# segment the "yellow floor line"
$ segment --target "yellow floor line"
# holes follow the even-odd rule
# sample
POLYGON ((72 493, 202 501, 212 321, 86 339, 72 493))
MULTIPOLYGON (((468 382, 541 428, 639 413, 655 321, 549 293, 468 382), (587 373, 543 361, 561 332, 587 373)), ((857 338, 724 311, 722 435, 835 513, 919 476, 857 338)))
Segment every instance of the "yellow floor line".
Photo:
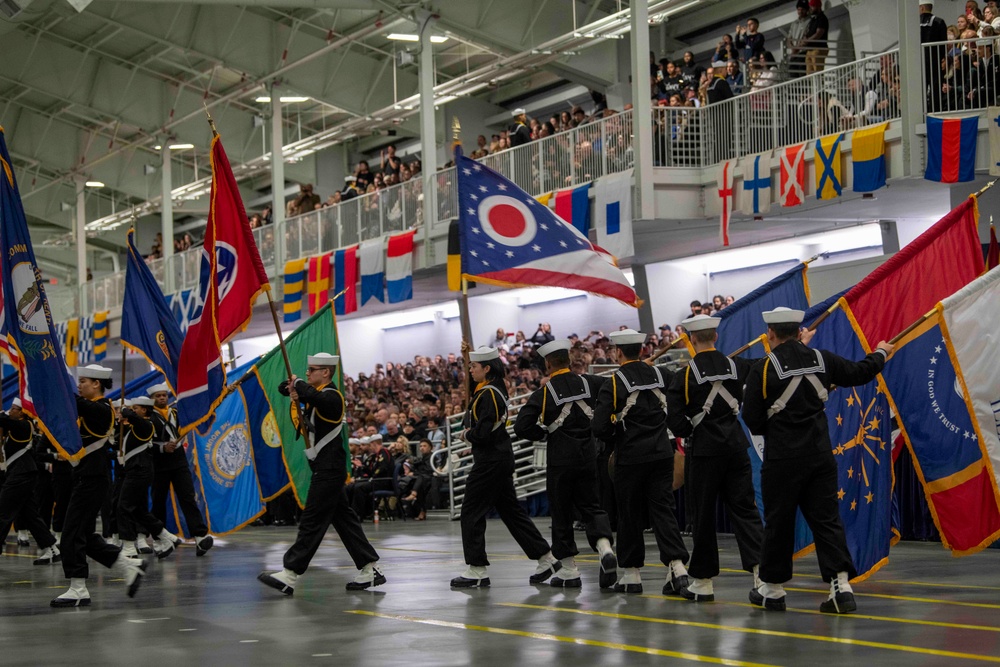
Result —
MULTIPOLYGON (((1000 590, 1000 587, 968 585, 945 583, 883 579, 879 578, 869 580, 870 583, 915 586, 940 587, 952 589, 995 590, 1000 590)), ((817 579, 822 579, 821 575, 797 573, 793 576, 798 577, 817 579)), ((729 568, 721 568, 721 572, 748 574, 743 570, 729 568)))
MULTIPOLYGON (((1000 627, 964 624, 886 616, 879 616, 853 613, 839 616, 837 618, 900 623, 954 629, 994 632, 1000 633, 1000 627)), ((716 600, 711 603, 699 603, 699 605, 721 605, 741 607, 752 609, 760 608, 749 603, 716 600)), ((638 596, 640 597, 687 604, 692 604, 690 601, 677 597, 649 594, 638 596)), ((792 613, 798 613, 830 617, 830 615, 815 609, 789 608, 785 611, 792 613)))
MULTIPOLYGON (((979 608, 1000 609, 1000 605, 996 604, 968 602, 942 599, 891 595, 887 594, 869 593, 861 593, 855 592, 855 597, 865 597, 923 603, 952 605, 979 608)), ((829 595, 829 589, 823 589, 801 588, 795 587, 785 587, 785 591, 798 592, 802 592, 829 595)))
POLYGON ((693 661, 740 667, 771 667, 763 663, 755 663, 660 649, 580 638, 484 626, 471 625, 455 622, 393 614, 388 614, 362 610, 345 610, 345 613, 395 620, 400 620, 429 625, 535 639, 596 647, 615 650, 682 659, 693 661))
POLYGON ((797 639, 860 646, 927 655, 1000 663, 1000 657, 982 655, 870 641, 866 640, 753 628, 730 626, 699 622, 647 617, 613 613, 518 603, 501 603, 501 606, 518 608, 560 612, 661 624, 708 629, 730 632, 797 639))

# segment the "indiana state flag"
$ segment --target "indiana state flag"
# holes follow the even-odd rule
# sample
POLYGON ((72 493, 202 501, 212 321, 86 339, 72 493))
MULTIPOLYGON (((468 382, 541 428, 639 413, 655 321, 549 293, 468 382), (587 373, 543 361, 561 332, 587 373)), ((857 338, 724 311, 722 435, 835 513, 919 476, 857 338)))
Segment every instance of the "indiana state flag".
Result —
MULTIPOLYGON (((799 264, 757 288, 721 311, 718 316, 722 319, 717 331, 719 337, 716 346, 719 351, 728 354, 767 333, 767 326, 763 320, 762 313, 780 306, 803 310, 809 309, 809 292, 806 274, 808 266, 804 263, 799 264)), ((762 358, 766 353, 762 346, 754 346, 741 355, 750 358, 762 358)))
POLYGON ((818 200, 831 199, 842 196, 842 172, 841 145, 845 135, 841 134, 831 135, 818 139, 815 144, 815 162, 816 196, 818 200))
POLYGON ((873 192, 885 186, 886 182, 885 132, 887 124, 883 123, 875 126, 854 131, 852 135, 852 141, 851 154, 853 166, 853 191, 863 193, 873 192))
POLYGON ((3 132, 0 127, 0 347, 19 373, 19 395, 25 412, 36 419, 37 424, 53 444, 69 459, 82 458, 80 435, 76 420, 75 382, 68 372, 56 335, 40 272, 37 266, 22 204, 3 132))
POLYGON ((219 535, 238 530, 257 518, 265 510, 254 464, 253 441, 244 395, 240 388, 227 395, 214 411, 214 418, 206 425, 202 425, 193 432, 193 445, 197 460, 195 468, 204 498, 204 513, 210 532, 219 535))
POLYGON ((957 556, 975 553, 1000 538, 1000 485, 996 467, 1000 460, 1000 374, 1000 345, 997 338, 1000 321, 996 305, 1000 299, 1000 271, 994 269, 938 304, 926 320, 901 340, 883 372, 895 404, 904 438, 912 453, 915 467, 944 546, 957 556))
MULTIPOLYGON (((839 468, 838 498, 841 518, 847 535, 848 546, 858 574, 856 581, 865 579, 887 562, 890 546, 899 536, 893 532, 891 515, 893 480, 890 408, 887 393, 878 378, 867 385, 856 387, 839 387, 830 392, 826 412, 833 452, 839 468)), ((852 325, 847 306, 842 304, 819 325, 809 347, 828 351, 850 360, 862 359, 867 353, 852 325)), ((837 295, 807 311, 804 324, 811 324, 839 300, 837 295)))
POLYGON ((183 337, 174 315, 153 275, 135 245, 133 228, 127 232, 127 265, 121 324, 121 342, 129 349, 143 356, 149 364, 162 373, 171 390, 176 392, 178 384, 177 371, 183 337))

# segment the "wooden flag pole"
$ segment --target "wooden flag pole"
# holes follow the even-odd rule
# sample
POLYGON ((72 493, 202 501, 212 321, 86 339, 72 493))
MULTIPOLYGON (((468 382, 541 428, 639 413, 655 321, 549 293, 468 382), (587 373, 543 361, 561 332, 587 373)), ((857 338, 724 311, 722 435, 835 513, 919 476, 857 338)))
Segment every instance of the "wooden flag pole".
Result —
MULTIPOLYGON (((120 336, 119 341, 122 349, 121 378, 119 409, 119 455, 123 458, 125 454, 124 447, 124 420, 120 417, 125 405, 126 364, 127 349, 124 341, 120 336)), ((133 237, 133 243, 135 243, 135 224, 137 220, 134 207, 132 207, 131 224, 130 231, 133 237)), ((164 239, 164 243, 168 242, 164 239)))
POLYGON ((726 356, 733 358, 752 348, 752 347, 765 341, 766 339, 766 335, 761 335, 744 345, 739 348, 735 351, 726 356))
POLYGON ((473 343, 467 293, 467 280, 463 275, 462 282, 462 294, 459 300, 460 322, 461 323, 463 344, 462 348, 463 368, 464 406, 464 410, 468 410, 470 398, 470 391, 469 387, 470 375, 470 358, 469 351, 472 349, 473 343))

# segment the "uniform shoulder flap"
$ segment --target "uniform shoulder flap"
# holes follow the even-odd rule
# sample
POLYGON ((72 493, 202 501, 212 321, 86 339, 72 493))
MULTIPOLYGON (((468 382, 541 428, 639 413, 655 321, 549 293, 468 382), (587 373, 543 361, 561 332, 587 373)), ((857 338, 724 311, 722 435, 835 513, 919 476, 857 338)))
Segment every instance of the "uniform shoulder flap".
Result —
POLYGON ((579 400, 588 401, 592 396, 590 385, 586 378, 572 373, 558 376, 549 380, 546 384, 546 390, 549 394, 550 399, 558 406, 579 400))

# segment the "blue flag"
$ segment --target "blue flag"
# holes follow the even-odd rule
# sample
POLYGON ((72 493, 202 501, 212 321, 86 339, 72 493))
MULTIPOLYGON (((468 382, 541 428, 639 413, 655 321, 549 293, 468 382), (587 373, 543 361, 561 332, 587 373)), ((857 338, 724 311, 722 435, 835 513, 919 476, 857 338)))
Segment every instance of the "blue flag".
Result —
POLYGON ((248 421, 252 441, 254 460, 261 493, 265 501, 271 500, 285 491, 290 486, 290 479, 285 464, 282 451, 282 442, 276 416, 262 387, 260 377, 252 362, 237 370, 232 374, 236 377, 242 377, 245 372, 252 370, 252 374, 242 382, 241 387, 246 403, 248 421))
POLYGON ((265 510, 254 464, 252 437, 245 400, 241 389, 237 389, 226 396, 214 412, 214 416, 205 428, 193 430, 191 439, 197 458, 196 470, 204 500, 204 513, 210 532, 214 534, 223 534, 237 530, 254 520, 265 510))
POLYGON ((127 347, 140 354, 163 375, 167 384, 175 393, 177 386, 177 365, 183 340, 183 336, 174 315, 159 286, 135 245, 134 230, 130 229, 127 235, 128 260, 122 310, 121 341, 127 347))
MULTIPOLYGON (((766 333, 767 327, 762 318, 762 313, 780 306, 801 310, 809 309, 809 294, 806 276, 807 267, 806 263, 801 263, 752 291, 721 311, 718 316, 722 319, 717 331, 718 337, 716 348, 727 355, 766 333)), ((755 346, 740 355, 749 358, 761 358, 766 354, 762 346, 755 346)))
POLYGON ((0 276, 0 348, 19 372, 19 394, 25 411, 36 419, 38 425, 52 443, 64 454, 74 460, 82 456, 82 441, 76 421, 77 412, 75 382, 68 372, 59 343, 34 253, 4 134, 0 128, 0 276))
MULTIPOLYGON (((879 378, 864 386, 837 388, 830 392, 826 408, 830 437, 839 470, 838 497, 849 549, 860 579, 864 579, 886 563, 893 538, 892 517, 892 490, 893 486, 891 422, 888 398, 879 378)), ((862 359, 866 353, 844 308, 835 309, 819 326, 809 346, 814 349, 826 350, 850 360, 862 359)), ((806 312, 805 325, 815 321, 839 299, 837 295, 806 312)))

